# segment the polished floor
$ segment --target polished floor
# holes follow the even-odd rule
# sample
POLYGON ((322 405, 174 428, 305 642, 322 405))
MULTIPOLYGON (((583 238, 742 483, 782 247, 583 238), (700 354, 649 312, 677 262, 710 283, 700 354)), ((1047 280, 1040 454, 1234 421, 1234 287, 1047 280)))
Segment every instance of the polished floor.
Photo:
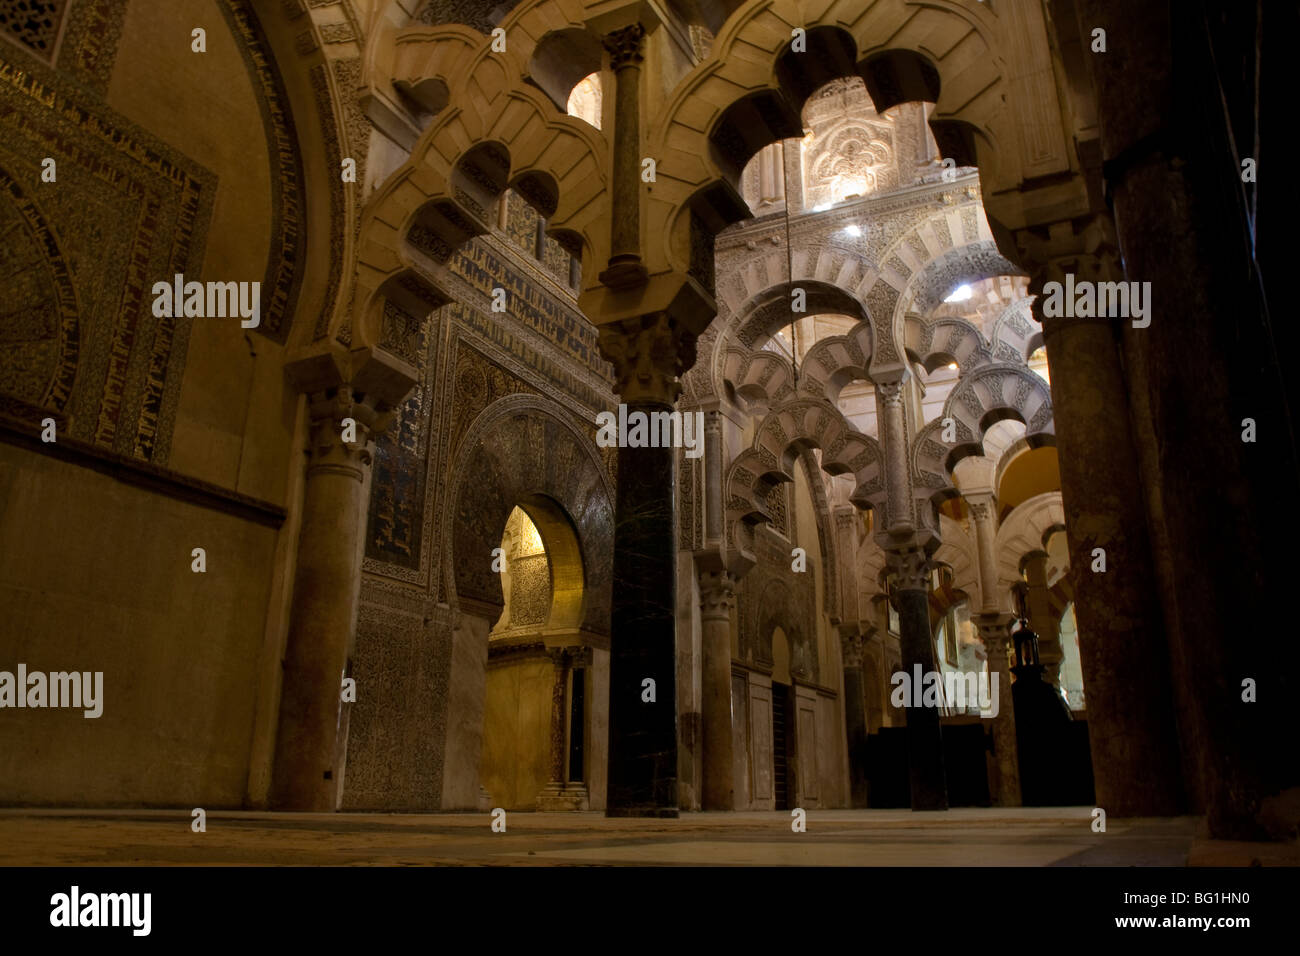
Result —
POLYGON ((1203 823, 1195 817, 1110 820, 1105 834, 1091 831, 1091 808, 956 809, 942 814, 915 814, 905 810, 810 810, 805 833, 792 832, 790 814, 776 812, 688 813, 675 820, 609 819, 598 813, 508 813, 505 833, 493 832, 488 813, 407 814, 346 813, 320 814, 209 812, 204 833, 193 832, 188 811, 0 810, 0 865, 636 865, 989 866, 1300 865, 1297 844, 1226 843, 1202 838, 1203 823))

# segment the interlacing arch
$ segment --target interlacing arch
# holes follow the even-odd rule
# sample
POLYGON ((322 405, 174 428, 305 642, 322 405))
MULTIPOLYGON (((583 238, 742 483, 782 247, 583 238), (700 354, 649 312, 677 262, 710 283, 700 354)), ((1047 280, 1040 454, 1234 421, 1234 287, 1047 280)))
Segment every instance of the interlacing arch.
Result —
POLYGON ((952 470, 958 461, 970 455, 984 455, 983 434, 994 422, 1009 418, 1019 420, 1026 425, 1025 441, 1032 447, 1055 443, 1050 394, 1047 383, 1025 366, 994 362, 963 375, 946 400, 941 415, 918 432, 912 444, 912 468, 918 499, 937 501, 957 494, 951 479, 952 470), (946 429, 951 441, 943 440, 946 429))
POLYGON ((751 408, 766 409, 795 395, 794 374, 790 360, 772 351, 751 351, 735 346, 729 346, 724 353, 722 375, 732 394, 741 399, 751 408))
POLYGON ((993 361, 992 349, 988 341, 974 324, 960 317, 948 316, 928 320, 914 313, 906 318, 904 326, 904 346, 909 359, 920 364, 930 373, 945 364, 956 363, 963 375, 993 361))
MULTIPOLYGON (((944 297, 959 285, 1007 275, 1020 275, 1023 270, 1002 256, 991 236, 986 218, 977 203, 978 214, 975 223, 978 239, 950 248, 926 262, 907 277, 905 284, 895 297, 892 286, 881 285, 891 276, 883 276, 877 287, 865 293, 865 298, 878 323, 884 322, 884 306, 892 302, 891 341, 906 342, 908 317, 927 317, 942 304, 944 297)), ((985 339, 981 352, 992 358, 992 350, 985 339)), ((897 360, 897 353, 882 356, 881 366, 889 359, 897 360)))
POLYGON ((747 552, 753 524, 771 521, 767 503, 768 496, 777 483, 794 481, 794 469, 802 451, 813 448, 821 450, 821 469, 830 475, 853 475, 855 488, 850 500, 861 507, 871 507, 878 504, 884 493, 881 450, 876 440, 855 430, 834 405, 825 400, 795 399, 769 411, 757 429, 752 445, 732 462, 725 475, 723 492, 726 502, 728 527, 734 543, 747 552))
POLYGON ((978 166, 992 189, 1015 184, 1018 169, 1001 176, 996 157, 998 143, 1015 143, 994 34, 1000 27, 990 11, 977 5, 892 3, 865 5, 859 0, 755 0, 736 11, 716 37, 710 56, 681 82, 659 116, 650 123, 649 148, 658 158, 658 181, 647 197, 646 234, 663 238, 646 250, 649 272, 688 271, 692 258, 691 230, 704 226, 714 232, 749 215, 736 186, 747 160, 768 143, 803 134, 798 110, 811 93, 833 79, 861 75, 878 111, 909 100, 937 103, 930 122, 942 152, 961 166, 978 166), (804 29, 805 53, 790 50, 795 28, 804 29))
MULTIPOLYGON (((795 250, 788 264, 783 249, 765 249, 729 271, 718 287, 719 324, 724 327, 713 341, 718 387, 767 404, 781 400, 789 378, 771 377, 766 360, 750 358, 762 353, 747 351, 791 321, 792 290, 802 290, 807 315, 834 313, 860 318, 860 323, 844 335, 823 339, 804 357, 797 388, 800 395, 835 398, 844 385, 856 380, 873 380, 880 369, 897 367, 903 354, 925 339, 924 319, 898 311, 903 302, 914 302, 931 311, 938 302, 928 290, 951 276, 953 282, 986 278, 1019 271, 996 252, 988 238, 955 246, 953 236, 963 234, 963 217, 974 212, 979 236, 988 231, 975 191, 965 201, 933 211, 872 254, 874 223, 866 222, 867 238, 856 246, 830 241, 813 248, 795 250), (761 390, 741 393, 741 386, 761 382, 761 390), (908 322, 922 324, 921 330, 908 328, 908 322)), ((991 345, 975 330, 956 358, 964 371, 993 360, 991 345)), ((862 209, 847 208, 837 213, 846 223, 870 214, 870 203, 862 209)), ((823 232, 838 233, 836 213, 829 213, 823 232)), ((948 339, 930 333, 941 349, 948 339)), ((944 323, 964 321, 946 318, 933 321, 944 323)))
POLYGON ((1025 296, 1011 303, 995 321, 992 330, 992 347, 995 360, 1010 362, 1020 361, 1027 362, 1029 357, 1043 345, 1041 326, 1033 318, 1031 310, 1033 297, 1025 296))
POLYGON ((983 598, 979 577, 978 552, 974 538, 956 521, 942 513, 939 517, 940 544, 932 558, 936 564, 947 566, 951 573, 951 589, 959 593, 967 599, 972 609, 983 608, 983 598))
POLYGON ((599 223, 607 180, 607 142, 598 129, 561 111, 542 88, 526 81, 532 52, 549 32, 583 28, 581 3, 556 1, 518 9, 501 22, 507 34, 506 52, 493 52, 492 38, 461 26, 417 27, 398 32, 396 42, 400 53, 397 80, 413 91, 423 84, 435 104, 443 99, 436 83, 446 85, 446 103, 421 136, 410 157, 373 196, 364 213, 356 279, 360 321, 353 333, 353 346, 377 344, 386 303, 420 316, 446 301, 441 278, 454 249, 475 236, 490 232, 491 211, 507 187, 516 190, 548 220, 548 232, 589 267, 609 241, 599 223))
POLYGON ((1024 559, 1032 553, 1046 550, 1048 542, 1055 533, 1066 530, 1061 492, 1051 491, 1030 498, 1015 507, 998 529, 995 540, 995 552, 998 569, 999 589, 1009 594, 1012 587, 1020 582, 1024 559))

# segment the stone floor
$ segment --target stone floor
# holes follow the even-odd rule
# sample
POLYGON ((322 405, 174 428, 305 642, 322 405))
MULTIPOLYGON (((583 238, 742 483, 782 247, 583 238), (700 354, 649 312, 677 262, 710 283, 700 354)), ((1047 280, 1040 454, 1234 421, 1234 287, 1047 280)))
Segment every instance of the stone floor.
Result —
POLYGON ((317 814, 209 812, 206 833, 192 833, 189 811, 0 809, 0 865, 415 865, 586 865, 1046 866, 1245 865, 1300 865, 1296 844, 1235 844, 1198 838, 1202 822, 1192 817, 1108 821, 1107 833, 1092 833, 1090 808, 962 809, 940 814, 915 814, 905 810, 810 810, 805 833, 792 833, 789 813, 688 814, 676 820, 608 819, 599 813, 508 813, 505 833, 492 833, 488 814, 317 814))

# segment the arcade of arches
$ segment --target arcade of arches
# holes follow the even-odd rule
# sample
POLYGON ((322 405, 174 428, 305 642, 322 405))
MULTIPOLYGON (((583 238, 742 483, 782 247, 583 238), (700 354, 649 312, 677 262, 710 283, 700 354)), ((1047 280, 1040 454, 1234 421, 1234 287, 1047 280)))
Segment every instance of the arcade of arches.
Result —
POLYGON ((1278 504, 1295 500, 1298 473, 1281 365, 1291 334, 1270 326, 1264 263, 1285 244, 1263 198, 1235 172, 1268 143, 1271 102, 1245 81, 1260 57, 1254 25, 1240 35, 1214 19, 1233 4, 1204 2, 1205 22, 1127 0, 174 0, 50 0, 39 18, 0 0, 0 428, 2 667, 104 672, 104 714, 95 721, 31 710, 0 713, 0 802, 10 805, 234 807, 304 810, 600 810, 611 816, 671 816, 690 810, 1087 804, 1118 817, 1204 814, 1213 836, 1252 839, 1295 836, 1300 764, 1277 740, 1298 689, 1276 624, 1290 566, 1270 555, 1278 504), (261 282, 261 320, 158 315, 149 288, 178 274, 200 282, 261 282), (1052 283, 1145 282, 1150 321, 1044 309, 1052 283), (621 407, 700 423, 676 448, 598 442, 597 414, 621 407), (937 703, 908 686, 938 673, 937 703))

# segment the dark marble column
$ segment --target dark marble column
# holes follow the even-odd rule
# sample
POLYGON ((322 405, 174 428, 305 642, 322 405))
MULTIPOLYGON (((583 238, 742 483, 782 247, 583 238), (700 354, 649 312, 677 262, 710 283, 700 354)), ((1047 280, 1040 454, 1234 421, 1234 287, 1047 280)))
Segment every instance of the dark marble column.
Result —
POLYGON ((1044 679, 1059 691, 1059 670, 1063 655, 1059 636, 1060 622, 1051 606, 1051 599, 1047 581, 1047 566, 1049 557, 1045 551, 1034 551, 1023 559, 1023 571, 1026 582, 1026 608, 1030 624, 1039 638, 1040 661, 1044 668, 1044 679))
MULTIPOLYGON (((1088 701, 1089 736, 1095 776, 1097 804, 1113 816, 1173 815, 1185 808, 1166 635, 1159 610, 1139 473, 1130 431, 1126 385, 1114 338, 1114 318, 1043 317, 1043 295, 1034 302, 1034 316, 1042 325, 1051 373, 1052 400, 1083 674, 1088 701), (1105 571, 1100 570, 1097 548, 1104 552, 1105 571)), ((1023 247, 1034 270, 1030 291, 1040 293, 1047 282, 1103 282, 1120 278, 1110 221, 1099 216, 1054 230, 1049 240, 1031 241, 1023 247)))
MULTIPOLYGON (((619 447, 612 599, 607 816, 677 816, 677 783, 676 636, 674 490, 675 448, 619 447), (654 681, 654 702, 648 701, 647 679, 654 681)), ((680 374, 694 362, 694 337, 664 312, 601 326, 600 350, 614 366, 617 387, 628 414, 671 412, 680 388, 680 374)))
POLYGON ((844 679, 844 704, 850 780, 850 805, 855 808, 864 808, 868 806, 868 784, 866 754, 868 731, 865 706, 863 671, 864 639, 854 626, 846 631, 842 629, 840 636, 844 679))
MULTIPOLYGON (((1128 280, 1150 282, 1153 309, 1144 329, 1123 323, 1121 338, 1161 603, 1171 625, 1169 662, 1175 671, 1179 730, 1192 794, 1215 837, 1246 839, 1278 834, 1265 804, 1300 784, 1297 761, 1280 759, 1277 729, 1292 719, 1287 709, 1300 691, 1292 668, 1278 667, 1269 641, 1258 638, 1276 629, 1276 597, 1288 589, 1292 563, 1277 560, 1278 505, 1297 495, 1292 360, 1297 328, 1284 311, 1293 255, 1290 222, 1296 186, 1289 168, 1267 175, 1268 156, 1284 156, 1292 106, 1286 90, 1298 18, 1295 4, 1155 4, 1078 0, 1078 22, 1107 30, 1112 48, 1144 49, 1143 55, 1091 59, 1106 183, 1128 280), (1248 157, 1260 162, 1259 185, 1242 183, 1241 162, 1248 157), (1242 680, 1258 680, 1258 702, 1242 701, 1242 680), (1255 420, 1256 442, 1242 441, 1243 418, 1255 420), (1258 220, 1247 220, 1257 198, 1258 220)), ((1081 620, 1081 651, 1090 636, 1081 620)))
POLYGON ((354 400, 347 385, 311 396, 311 455, 307 469, 291 618, 283 665, 283 682, 270 804, 273 808, 309 811, 334 811, 337 807, 344 745, 340 740, 342 678, 354 637, 361 580, 362 545, 365 526, 367 480, 372 458, 371 429, 382 431, 387 419, 354 400), (343 420, 352 419, 356 425, 355 442, 343 442, 343 420))
POLYGON ((554 667, 550 744, 551 754, 550 783, 557 788, 562 788, 565 781, 564 759, 566 686, 569 668, 569 660, 567 652, 562 649, 553 649, 549 651, 554 667))
MULTIPOLYGON (((929 610, 929 580, 926 555, 920 549, 889 552, 889 561, 900 620, 902 664, 914 686, 918 666, 922 677, 935 669, 929 610)), ((907 742, 911 791, 911 808, 915 811, 948 809, 945 768, 939 711, 937 707, 913 706, 913 694, 919 697, 920 688, 913 687, 905 702, 907 742)))

